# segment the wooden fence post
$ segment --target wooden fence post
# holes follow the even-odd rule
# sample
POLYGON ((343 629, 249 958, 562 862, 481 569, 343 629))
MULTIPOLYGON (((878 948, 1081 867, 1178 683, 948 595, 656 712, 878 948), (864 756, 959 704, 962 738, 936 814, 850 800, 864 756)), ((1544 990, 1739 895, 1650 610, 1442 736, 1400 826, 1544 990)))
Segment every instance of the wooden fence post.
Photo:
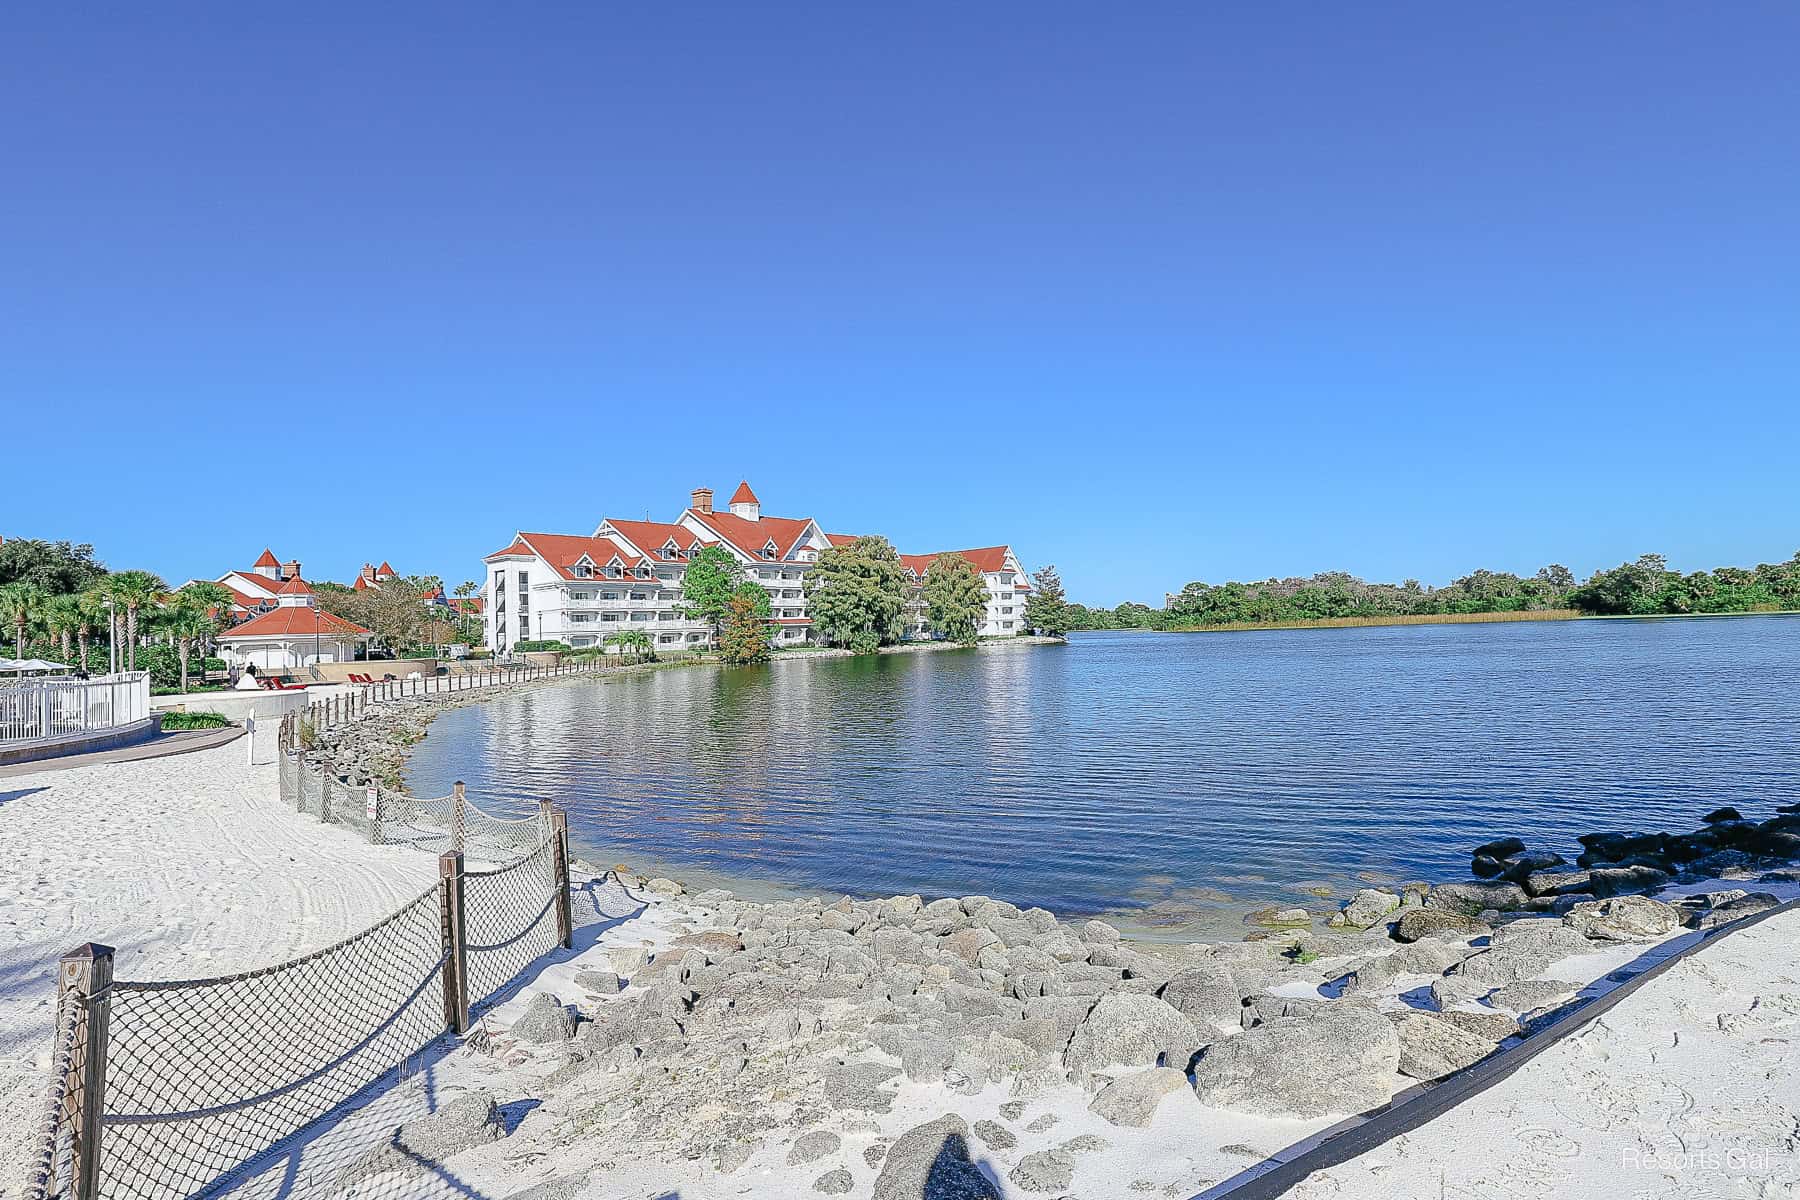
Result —
POLYGON ((453 783, 452 800, 451 840, 452 849, 459 853, 465 849, 465 783, 459 780, 453 783))
POLYGON ((73 1143, 71 1193, 73 1200, 95 1200, 99 1190, 100 1141, 104 1104, 105 1073, 108 1042, 110 990, 113 975, 114 949, 97 943, 87 943, 66 953, 59 962, 59 993, 63 1002, 82 1005, 83 1009, 76 1052, 71 1060, 70 1094, 74 1101, 71 1114, 73 1143))
POLYGON ((440 854, 440 902, 442 945, 446 958, 443 975, 445 1024, 450 1031, 459 1035, 467 1032, 469 1025, 466 924, 464 909, 464 858, 459 849, 440 854))
POLYGON ((572 949, 572 914, 569 877, 568 833, 566 815, 559 808, 551 813, 551 830, 554 841, 553 850, 557 928, 560 945, 565 949, 572 949))

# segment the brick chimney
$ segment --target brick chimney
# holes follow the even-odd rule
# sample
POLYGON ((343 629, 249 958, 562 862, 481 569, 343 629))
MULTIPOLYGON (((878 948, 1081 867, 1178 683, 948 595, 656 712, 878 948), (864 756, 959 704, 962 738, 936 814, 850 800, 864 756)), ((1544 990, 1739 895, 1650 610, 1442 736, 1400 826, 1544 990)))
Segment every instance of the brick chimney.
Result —
POLYGON ((713 489, 703 487, 694 489, 691 494, 691 507, 697 512, 710 514, 713 510, 713 489))
POLYGON ((299 560, 290 560, 282 564, 281 571, 281 579, 286 580, 297 578, 301 575, 301 564, 299 560))

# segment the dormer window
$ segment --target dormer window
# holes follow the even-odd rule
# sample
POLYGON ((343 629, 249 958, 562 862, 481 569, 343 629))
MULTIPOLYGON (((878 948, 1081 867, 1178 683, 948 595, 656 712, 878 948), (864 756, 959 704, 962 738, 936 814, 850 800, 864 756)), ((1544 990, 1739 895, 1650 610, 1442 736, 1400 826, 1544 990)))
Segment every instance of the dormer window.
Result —
POLYGON ((771 539, 765 545, 762 551, 764 557, 770 559, 774 559, 778 557, 778 548, 775 542, 771 539))

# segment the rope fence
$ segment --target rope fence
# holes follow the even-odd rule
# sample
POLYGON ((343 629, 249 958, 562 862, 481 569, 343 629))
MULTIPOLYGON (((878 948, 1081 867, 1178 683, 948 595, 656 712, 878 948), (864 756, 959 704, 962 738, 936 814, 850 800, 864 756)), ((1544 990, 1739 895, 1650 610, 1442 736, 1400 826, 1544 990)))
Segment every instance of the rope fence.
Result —
MULTIPOLYGON (((496 1001, 543 954, 574 945, 567 821, 547 802, 523 817, 497 817, 469 801, 460 782, 450 796, 422 799, 337 778, 300 752, 299 722, 291 715, 283 724, 279 769, 281 796, 297 810, 357 829, 375 842, 409 845, 439 854, 439 882, 374 925, 332 946, 275 966, 217 978, 161 981, 113 980, 114 951, 98 944, 79 947, 61 960, 51 1076, 23 1200, 177 1200, 215 1192, 237 1170, 361 1093, 403 1073, 406 1062, 444 1037, 468 1032, 471 1012, 496 1001)), ((377 701, 348 692, 308 716, 320 722, 355 719, 377 701)))

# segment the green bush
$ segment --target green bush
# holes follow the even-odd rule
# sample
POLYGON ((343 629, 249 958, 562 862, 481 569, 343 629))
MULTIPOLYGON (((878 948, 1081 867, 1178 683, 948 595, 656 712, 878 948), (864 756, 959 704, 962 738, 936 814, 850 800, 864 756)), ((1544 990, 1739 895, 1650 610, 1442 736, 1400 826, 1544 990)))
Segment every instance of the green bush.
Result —
POLYGON ((219 713, 210 711, 198 712, 171 712, 163 714, 161 727, 164 731, 177 730, 200 730, 230 727, 235 724, 219 713))
POLYGON ((571 648, 564 642, 553 640, 528 640, 516 643, 512 649, 516 652, 568 652, 571 648))

